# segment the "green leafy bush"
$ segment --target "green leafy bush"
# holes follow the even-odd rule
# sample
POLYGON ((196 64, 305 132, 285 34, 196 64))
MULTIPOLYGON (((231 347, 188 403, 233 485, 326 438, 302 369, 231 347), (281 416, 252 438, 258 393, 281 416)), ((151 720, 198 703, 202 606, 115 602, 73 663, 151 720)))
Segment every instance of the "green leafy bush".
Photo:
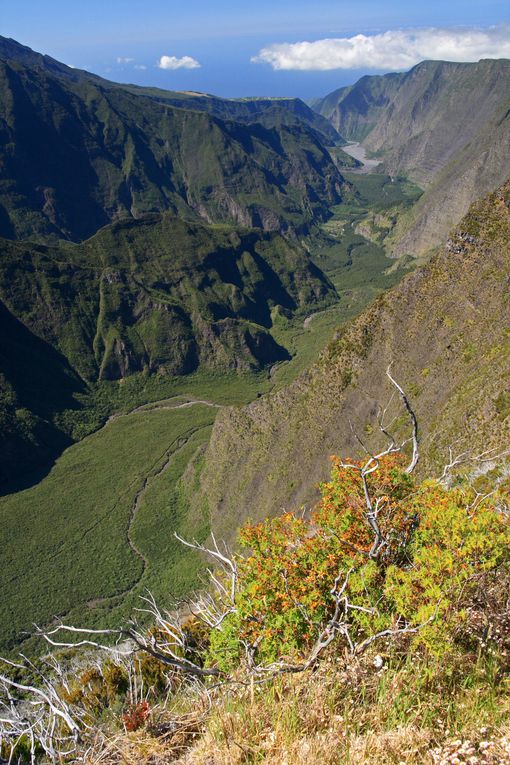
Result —
POLYGON ((503 567, 510 559, 510 525, 503 492, 481 498, 471 487, 448 488, 433 480, 418 484, 405 472, 402 455, 390 455, 380 461, 375 471, 367 476, 367 487, 384 543, 374 552, 374 532, 368 521, 367 504, 360 470, 362 463, 345 464, 334 458, 331 480, 321 487, 322 499, 308 520, 290 513, 242 528, 241 540, 250 552, 237 558, 239 584, 234 611, 210 637, 209 660, 224 669, 234 666, 250 645, 260 662, 282 659, 289 661, 305 660, 334 614, 339 583, 344 584, 346 631, 338 630, 344 646, 355 652, 362 641, 383 631, 412 633, 415 643, 438 655, 444 653, 460 633, 460 628, 469 618, 480 578, 503 567))

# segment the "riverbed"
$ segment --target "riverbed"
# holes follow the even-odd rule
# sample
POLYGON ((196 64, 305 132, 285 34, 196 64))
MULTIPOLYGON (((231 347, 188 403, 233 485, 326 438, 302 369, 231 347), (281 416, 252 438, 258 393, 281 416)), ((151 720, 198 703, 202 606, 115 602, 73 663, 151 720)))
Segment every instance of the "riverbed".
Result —
POLYGON ((359 161, 363 163, 361 167, 351 168, 350 167, 349 172, 364 174, 374 172, 376 167, 380 164, 380 160, 376 159, 367 158, 366 153, 366 149, 358 142, 352 142, 342 147, 342 150, 359 161))

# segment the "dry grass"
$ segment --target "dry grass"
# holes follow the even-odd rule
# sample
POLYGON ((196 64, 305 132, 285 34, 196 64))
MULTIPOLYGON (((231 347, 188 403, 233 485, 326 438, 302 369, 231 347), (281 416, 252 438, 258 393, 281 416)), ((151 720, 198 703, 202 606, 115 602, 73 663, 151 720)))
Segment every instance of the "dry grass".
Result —
POLYGON ((369 734, 355 737, 347 736, 339 725, 338 728, 301 736, 292 741, 285 741, 271 734, 255 748, 235 741, 224 747, 219 747, 217 741, 204 738, 179 762, 183 765, 244 765, 261 762, 271 765, 338 765, 342 764, 359 765, 370 763, 376 765, 392 765, 403 762, 410 765, 423 765, 431 743, 431 732, 410 727, 395 730, 381 735, 369 734))
POLYGON ((142 729, 132 732, 125 732, 109 735, 100 730, 82 760, 88 765, 163 765, 176 762, 193 744, 203 734, 207 717, 204 707, 206 699, 196 699, 196 710, 185 714, 176 715, 164 710, 160 711, 155 710, 148 725, 142 729))
POLYGON ((443 674, 436 666, 436 674, 426 665, 409 664, 377 670, 371 657, 347 669, 340 658, 327 660, 316 672, 293 676, 282 676, 267 684, 248 686, 225 686, 208 695, 201 691, 188 691, 179 702, 179 713, 164 712, 144 730, 98 739, 85 760, 89 765, 246 765, 413 765, 510 765, 510 686, 505 678, 497 680, 481 668, 469 678, 466 665, 460 665, 458 679, 445 681, 443 674))

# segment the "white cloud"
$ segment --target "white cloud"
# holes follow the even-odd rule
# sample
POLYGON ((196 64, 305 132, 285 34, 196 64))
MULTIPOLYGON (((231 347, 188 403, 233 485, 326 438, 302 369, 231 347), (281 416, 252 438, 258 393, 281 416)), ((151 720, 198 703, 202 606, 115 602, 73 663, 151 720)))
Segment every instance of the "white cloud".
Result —
POLYGON ((485 28, 429 28, 405 30, 391 30, 380 34, 370 35, 359 34, 351 37, 325 39, 309 42, 274 44, 260 50, 257 56, 251 58, 252 63, 269 63, 274 70, 308 70, 363 69, 405 70, 426 59, 454 61, 477 61, 483 58, 510 58, 510 24, 485 28))
POLYGON ((136 65, 135 63, 134 68, 134 69, 141 70, 146 70, 147 68, 147 66, 142 64, 136 65))
POLYGON ((178 58, 174 56, 162 55, 157 64, 159 68, 167 70, 186 69, 192 69, 199 68, 201 65, 197 60, 189 56, 185 56, 178 58))
POLYGON ((128 64, 133 62, 134 60, 134 58, 130 57, 122 57, 118 56, 116 60, 118 64, 128 64))

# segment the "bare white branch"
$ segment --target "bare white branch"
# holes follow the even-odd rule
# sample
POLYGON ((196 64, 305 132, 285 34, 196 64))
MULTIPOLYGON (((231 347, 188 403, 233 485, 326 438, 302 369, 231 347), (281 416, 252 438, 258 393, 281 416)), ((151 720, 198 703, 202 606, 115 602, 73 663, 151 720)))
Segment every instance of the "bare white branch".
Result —
POLYGON ((455 455, 451 444, 448 448, 448 461, 443 467, 442 473, 437 480, 447 486, 451 484, 453 469, 459 466, 468 464, 477 465, 496 464, 504 458, 510 455, 510 449, 499 451, 497 447, 489 449, 477 454, 473 453, 473 450, 466 450, 455 455))
POLYGON ((222 553, 214 535, 211 533, 213 548, 209 548, 195 540, 191 542, 183 539, 175 532, 175 537, 185 546, 208 555, 215 561, 228 579, 227 586, 216 573, 208 570, 209 578, 209 590, 197 597, 192 604, 191 609, 194 616, 202 621, 212 629, 220 629, 226 617, 236 611, 236 598, 238 582, 238 569, 234 557, 230 555, 226 544, 222 553))
MULTIPOLYGON (((76 751, 81 731, 86 727, 82 712, 72 707, 58 691, 56 683, 51 681, 31 661, 23 657, 23 664, 0 657, 0 663, 24 673, 30 672, 38 677, 41 687, 27 682, 16 680, 4 672, 0 673, 0 740, 4 741, 10 749, 10 756, 8 762, 12 762, 18 744, 23 738, 30 742, 31 763, 35 763, 37 746, 40 746, 52 761, 70 755, 76 751)), ((53 668, 60 671, 60 667, 53 660, 53 668)))
POLYGON ((399 393, 412 425, 412 434, 411 438, 413 447, 412 457, 410 462, 405 471, 412 474, 419 460, 418 435, 418 424, 416 416, 410 404, 408 397, 399 383, 395 380, 391 374, 391 362, 386 371, 387 377, 399 393))

